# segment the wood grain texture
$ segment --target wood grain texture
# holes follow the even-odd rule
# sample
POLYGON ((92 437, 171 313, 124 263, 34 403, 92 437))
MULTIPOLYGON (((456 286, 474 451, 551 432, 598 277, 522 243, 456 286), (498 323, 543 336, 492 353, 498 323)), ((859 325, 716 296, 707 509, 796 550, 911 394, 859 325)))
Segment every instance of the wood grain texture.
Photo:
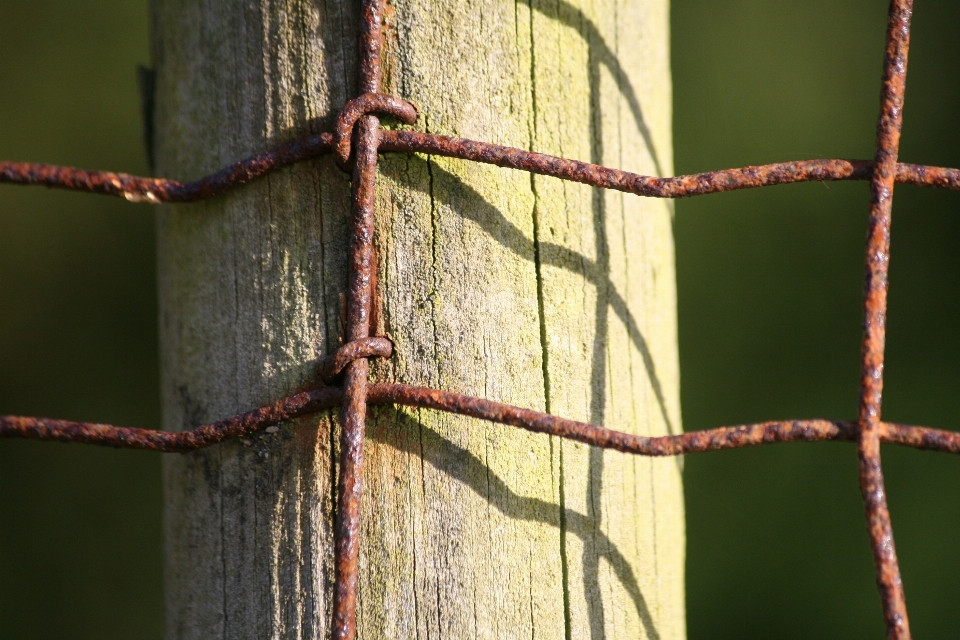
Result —
MULTIPOLYGON (((669 203, 598 191, 579 185, 451 159, 392 154, 382 157, 378 181, 377 242, 381 309, 378 332, 394 339, 396 356, 373 366, 374 378, 452 389, 647 435, 680 431, 672 233, 669 203)), ((682 489, 678 461, 631 458, 437 412, 375 409, 368 420, 358 623, 361 637, 684 638, 682 489)), ((395 0, 387 12, 385 90, 413 101, 422 113, 417 127, 664 175, 672 172, 667 3, 663 0, 570 0, 543 2, 395 0)), ((266 403, 310 382, 317 361, 339 345, 348 217, 349 180, 327 158, 295 166, 207 203, 164 207, 158 221, 165 428, 178 430, 266 403)), ((325 638, 331 620, 332 522, 337 437, 331 416, 319 416, 209 450, 165 459, 167 638, 325 638)), ((158 173, 189 180, 268 147, 332 127, 336 112, 355 91, 356 5, 309 0, 153 0, 158 173)))

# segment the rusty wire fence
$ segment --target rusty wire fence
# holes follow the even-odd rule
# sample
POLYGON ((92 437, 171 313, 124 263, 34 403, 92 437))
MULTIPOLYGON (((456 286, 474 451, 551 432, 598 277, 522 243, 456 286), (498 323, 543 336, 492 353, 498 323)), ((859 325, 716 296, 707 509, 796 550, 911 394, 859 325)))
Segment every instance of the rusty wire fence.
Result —
POLYGON ((342 107, 334 132, 310 136, 243 161, 193 183, 29 163, 0 162, 0 182, 37 185, 116 196, 142 203, 191 202, 220 195, 284 166, 331 152, 342 167, 352 173, 352 229, 348 261, 347 320, 343 346, 325 360, 320 376, 325 384, 239 415, 178 433, 31 417, 0 416, 0 437, 72 442, 167 452, 186 452, 217 444, 301 415, 341 407, 342 425, 335 544, 334 640, 352 640, 356 634, 360 502, 365 416, 368 405, 396 405, 450 412, 637 455, 670 456, 783 442, 834 440, 857 442, 861 488, 888 639, 904 640, 911 637, 880 461, 880 443, 960 454, 960 433, 882 422, 881 415, 892 202, 895 183, 960 190, 960 169, 897 163, 906 77, 912 0, 890 1, 875 160, 807 160, 666 178, 644 176, 592 164, 482 142, 405 130, 381 130, 378 115, 388 113, 408 125, 415 125, 419 114, 409 102, 380 92, 382 0, 363 0, 360 39, 360 94, 342 107), (637 436, 454 392, 400 384, 368 382, 368 358, 391 358, 394 346, 384 337, 371 335, 373 210, 379 152, 426 153, 511 168, 647 197, 674 198, 806 181, 869 180, 871 193, 865 268, 859 411, 856 422, 815 419, 748 424, 664 437, 637 436))

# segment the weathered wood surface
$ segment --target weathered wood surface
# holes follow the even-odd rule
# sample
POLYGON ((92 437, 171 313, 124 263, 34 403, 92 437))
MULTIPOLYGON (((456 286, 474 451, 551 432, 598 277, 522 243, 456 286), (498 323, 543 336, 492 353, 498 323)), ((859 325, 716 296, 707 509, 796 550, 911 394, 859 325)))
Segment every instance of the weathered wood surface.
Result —
MULTIPOLYGON (((392 154, 381 158, 377 220, 382 333, 395 340, 396 357, 374 365, 375 377, 466 392, 637 433, 658 434, 680 431, 671 210, 668 204, 462 161, 392 154)), ((683 492, 677 461, 633 458, 432 411, 373 410, 366 445, 359 627, 362 638, 683 638, 683 492)), ((497 0, 396 0, 388 13, 386 89, 419 105, 419 128, 583 159, 646 173, 671 174, 668 8, 665 0, 596 0, 514 3, 497 0)), ((208 203, 163 207, 158 222, 165 427, 176 430, 225 416, 287 394, 312 380, 315 363, 339 344, 347 240, 348 180, 328 158, 298 165, 208 203)), ((335 441, 331 416, 318 416, 205 451, 165 458, 167 638, 325 638, 330 634, 335 441)), ((250 154, 309 133, 330 129, 338 108, 355 93, 356 7, 353 3, 300 1, 153 0, 158 173, 190 180, 250 154)))

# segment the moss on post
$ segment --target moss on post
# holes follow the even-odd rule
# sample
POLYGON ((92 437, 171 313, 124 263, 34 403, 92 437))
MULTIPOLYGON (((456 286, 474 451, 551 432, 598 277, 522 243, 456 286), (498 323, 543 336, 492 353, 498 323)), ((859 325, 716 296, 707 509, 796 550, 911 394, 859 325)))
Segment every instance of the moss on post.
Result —
MULTIPOLYGON (((635 432, 657 435, 680 430, 671 213, 668 204, 480 164, 418 155, 388 154, 381 159, 377 220, 379 332, 395 341, 395 358, 374 364, 374 378, 446 388, 635 432)), ((365 460, 359 627, 361 638, 407 637, 683 638, 683 492, 677 461, 635 458, 451 415, 383 408, 370 411, 365 460)), ((385 90, 416 103, 421 115, 417 127, 662 175, 671 173, 668 13, 665 0, 597 0, 540 2, 396 0, 387 13, 385 90)), ((312 381, 316 363, 340 344, 350 184, 329 157, 288 168, 212 202, 164 207, 158 222, 165 427, 178 430, 266 403, 312 381)), ((324 638, 330 636, 335 438, 332 414, 302 420, 242 441, 165 460, 167 635, 172 638, 324 638)), ((305 1, 154 0, 156 161, 159 174, 189 180, 266 148, 331 127, 337 111, 355 93, 356 5, 305 1)))

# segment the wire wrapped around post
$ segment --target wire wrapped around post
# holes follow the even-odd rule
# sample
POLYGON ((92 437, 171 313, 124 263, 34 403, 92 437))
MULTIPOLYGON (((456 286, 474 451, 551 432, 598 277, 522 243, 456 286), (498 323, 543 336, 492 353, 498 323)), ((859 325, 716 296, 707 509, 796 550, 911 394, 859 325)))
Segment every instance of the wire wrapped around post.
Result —
POLYGON ((355 640, 365 416, 368 405, 389 405, 451 412, 634 455, 673 456, 786 442, 837 441, 856 442, 860 465, 860 480, 888 639, 908 640, 911 636, 882 473, 880 443, 888 443, 948 453, 960 453, 960 433, 881 422, 881 409, 893 189, 896 183, 960 190, 960 169, 897 163, 906 79, 912 0, 891 0, 874 161, 832 159, 797 161, 664 178, 641 175, 584 162, 484 142, 408 130, 382 131, 376 113, 389 113, 412 125, 418 117, 415 107, 402 99, 380 93, 382 58, 382 0, 363 0, 359 44, 359 95, 342 108, 335 132, 309 136, 242 161, 192 183, 31 163, 0 162, 0 182, 51 187, 121 197, 136 203, 193 202, 222 195, 285 166, 333 152, 342 166, 352 171, 352 215, 344 344, 324 362, 318 377, 333 385, 342 371, 342 386, 320 386, 231 417, 178 433, 42 418, 0 415, 0 437, 79 443, 173 453, 195 451, 307 414, 341 407, 341 442, 335 533, 334 640, 355 640), (383 336, 371 336, 375 279, 373 255, 374 205, 379 152, 424 153, 495 165, 646 197, 677 198, 808 181, 869 180, 871 196, 866 262, 859 412, 856 421, 793 420, 734 426, 663 437, 639 436, 455 392, 415 386, 368 382, 368 357, 392 357, 394 345, 383 336))

